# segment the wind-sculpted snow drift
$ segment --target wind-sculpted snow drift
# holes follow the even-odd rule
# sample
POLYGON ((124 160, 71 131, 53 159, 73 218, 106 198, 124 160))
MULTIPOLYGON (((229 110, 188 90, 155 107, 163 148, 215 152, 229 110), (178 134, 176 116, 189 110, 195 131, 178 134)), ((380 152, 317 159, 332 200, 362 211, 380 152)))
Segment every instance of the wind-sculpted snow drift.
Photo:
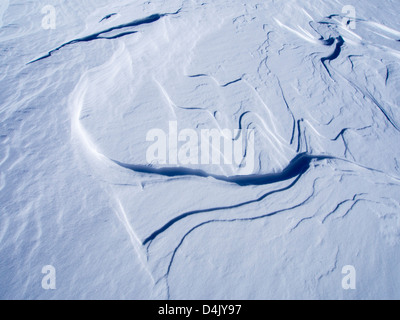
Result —
MULTIPOLYGON (((400 167, 399 130, 400 38, 399 7, 391 2, 352 3, 358 16, 348 21, 342 12, 347 1, 287 1, 245 2, 159 1, 153 2, 104 0, 84 2, 70 1, 57 7, 57 29, 42 30, 40 17, 7 9, 0 32, 3 72, 1 77, 0 184, 2 211, 0 228, 1 280, 0 298, 86 298, 257 299, 307 298, 316 299, 399 299, 400 277, 398 273, 400 241, 400 167), (254 130, 254 173, 244 174, 240 164, 149 164, 145 156, 150 145, 146 134, 155 128, 166 132, 171 121, 177 122, 180 130, 254 130), (44 265, 53 265, 57 271, 57 290, 49 292, 40 287, 44 265), (357 290, 342 289, 342 267, 352 264, 357 270, 357 290)), ((41 11, 37 4, 20 1, 27 12, 41 11)), ((250 160, 249 145, 244 145, 243 160, 250 160)))
MULTIPOLYGON (((154 14, 147 17, 113 27, 107 29, 84 37, 75 39, 65 43, 54 49, 50 51, 44 56, 30 62, 31 63, 39 61, 50 57, 55 52, 67 46, 75 44, 81 42, 88 42, 96 40, 104 39, 111 40, 115 39, 136 33, 138 31, 125 31, 126 30, 143 25, 153 23, 170 14, 154 14), (115 31, 116 30, 122 30, 125 32, 122 32, 112 36, 104 36, 108 33, 115 31)), ((107 19, 111 18, 114 14, 110 14, 103 18, 100 22, 107 19)), ((179 14, 179 9, 178 11, 173 14, 179 14)))

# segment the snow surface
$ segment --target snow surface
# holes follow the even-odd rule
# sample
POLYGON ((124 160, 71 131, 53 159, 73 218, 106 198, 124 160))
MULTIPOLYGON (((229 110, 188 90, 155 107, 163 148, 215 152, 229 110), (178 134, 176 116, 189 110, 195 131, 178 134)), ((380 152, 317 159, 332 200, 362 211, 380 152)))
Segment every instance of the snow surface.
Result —
POLYGON ((55 30, 42 29, 44 1, 11 0, 0 12, 0 89, 0 299, 117 299, 400 299, 400 110, 400 26, 398 1, 310 0, 221 1, 173 0, 164 1, 112 0, 55 1, 57 22, 55 30), (177 121, 179 128, 255 129, 255 175, 242 177, 247 183, 237 184, 238 166, 191 165, 192 175, 164 175, 146 164, 146 133, 153 128, 168 130, 168 121, 177 121), (353 264, 357 272, 357 290, 342 290, 342 267, 353 264), (45 264, 56 268, 57 290, 44 290, 41 284, 45 264), (357 12, 355 30, 342 23, 344 5, 353 5, 357 12), (135 170, 136 166, 146 166, 150 170, 135 170), (263 179, 273 174, 277 180, 263 179), (201 169, 207 176, 194 174, 201 169))

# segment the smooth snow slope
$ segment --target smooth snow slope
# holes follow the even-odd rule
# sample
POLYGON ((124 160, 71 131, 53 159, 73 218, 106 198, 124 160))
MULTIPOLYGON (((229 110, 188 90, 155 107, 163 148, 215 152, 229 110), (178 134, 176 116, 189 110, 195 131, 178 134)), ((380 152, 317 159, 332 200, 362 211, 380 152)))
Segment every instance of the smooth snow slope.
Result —
POLYGON ((1 67, 0 82, 0 299, 81 299, 85 298, 174 299, 400 299, 400 203, 400 92, 400 11, 397 1, 272 0, 262 1, 131 1, 125 0, 61 1, 54 4, 57 19, 56 30, 42 29, 44 1, 10 0, 2 16, 0 34, 1 67), (232 129, 247 128, 255 130, 255 174, 238 177, 242 170, 236 165, 189 165, 185 167, 146 165, 146 133, 155 127, 168 131, 169 121, 176 121, 180 129, 232 129), (357 290, 342 290, 343 266, 353 265, 357 272, 357 290), (45 264, 56 268, 56 290, 44 290, 41 285, 45 264), (353 30, 342 23, 344 5, 353 5, 356 10, 356 26, 353 30))

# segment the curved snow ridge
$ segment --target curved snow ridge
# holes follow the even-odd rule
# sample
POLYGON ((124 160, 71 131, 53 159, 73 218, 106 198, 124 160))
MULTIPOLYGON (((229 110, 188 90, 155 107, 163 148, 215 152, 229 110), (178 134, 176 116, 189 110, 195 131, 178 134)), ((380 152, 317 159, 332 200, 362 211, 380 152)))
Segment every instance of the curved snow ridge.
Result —
MULTIPOLYGON (((170 297, 170 293, 168 281, 169 275, 177 253, 180 248, 188 236, 196 230, 204 226, 215 223, 222 223, 245 222, 250 222, 272 217, 279 214, 293 210, 299 208, 303 206, 311 200, 314 196, 316 192, 316 180, 314 180, 311 194, 309 195, 303 200, 296 204, 292 206, 279 209, 275 211, 257 216, 244 218, 220 219, 213 219, 205 221, 199 224, 187 231, 181 239, 178 244, 173 251, 165 274, 158 282, 164 279, 166 280, 167 292, 168 300, 170 297)), ((288 190, 294 186, 298 181, 301 178, 299 177, 285 188, 267 193, 260 198, 255 201, 256 202, 262 201, 267 197, 275 193, 288 190)), ((152 245, 151 244, 151 240, 148 246, 152 245)))
MULTIPOLYGON (((330 76, 331 76, 331 73, 326 65, 326 61, 330 62, 336 59, 340 56, 342 46, 343 46, 345 42, 342 36, 339 36, 333 41, 332 46, 335 42, 336 43, 335 48, 332 54, 326 57, 321 58, 321 61, 330 76)), ((331 41, 327 42, 330 43, 330 42, 331 41)))
POLYGON ((108 20, 112 17, 118 14, 116 13, 112 13, 110 14, 109 14, 102 18, 99 22, 100 23, 106 20, 108 20))
POLYGON ((176 177, 189 176, 205 178, 212 178, 216 180, 236 184, 240 186, 256 186, 272 184, 292 179, 305 173, 310 167, 311 162, 315 159, 319 161, 329 159, 336 159, 331 156, 315 156, 305 153, 301 153, 296 156, 288 165, 285 169, 278 173, 246 175, 226 176, 212 174, 202 170, 198 170, 184 167, 172 167, 156 168, 149 166, 142 165, 126 164, 113 160, 113 162, 122 167, 139 173, 152 174, 168 177, 176 177))
MULTIPOLYGON (((330 37, 325 40, 321 33, 318 30, 317 26, 313 26, 313 22, 310 22, 310 26, 318 33, 321 35, 320 41, 325 45, 331 46, 335 44, 334 52, 328 56, 321 58, 321 62, 331 79, 335 81, 338 80, 333 76, 333 72, 328 67, 327 63, 328 63, 339 58, 342 52, 342 49, 345 44, 345 41, 342 35, 339 34, 335 37, 330 37)), ((357 91, 362 94, 364 98, 368 98, 380 111, 393 128, 397 131, 400 131, 399 125, 395 121, 389 113, 377 99, 371 94, 367 88, 363 88, 350 79, 346 76, 341 71, 334 69, 335 73, 336 73, 349 84, 357 91)), ((370 26, 378 28, 394 35, 399 34, 399 32, 393 29, 387 27, 380 24, 360 19, 358 20, 370 26)), ((351 59, 354 56, 363 57, 363 55, 354 55, 352 54, 347 56, 351 64, 351 70, 354 71, 354 65, 351 59)), ((386 67, 387 73, 386 71, 385 85, 387 85, 390 75, 390 71, 388 67, 386 67)), ((385 51, 392 52, 391 48, 386 48, 378 47, 385 51)), ((326 22, 319 22, 319 25, 324 24, 331 24, 326 22)), ((326 18, 330 19, 335 15, 332 15, 326 18)), ((349 29, 344 29, 348 32, 352 33, 349 29)), ((339 33, 336 30, 335 33, 339 33)))
MULTIPOLYGON (((295 178, 288 186, 268 192, 254 200, 251 200, 229 206, 225 206, 191 211, 184 213, 176 217, 154 232, 143 241, 143 245, 150 245, 153 240, 154 240, 161 234, 178 222, 190 216, 210 212, 229 210, 238 208, 259 202, 272 195, 278 193, 291 189, 309 169, 312 160, 319 160, 334 159, 333 157, 325 156, 313 156, 306 154, 300 154, 289 164, 288 169, 286 169, 279 174, 281 180, 276 180, 274 183, 285 181, 295 178)), ((264 181, 263 178, 267 179, 268 175, 259 177, 259 181, 264 181)), ((251 181, 255 178, 243 177, 243 180, 248 179, 251 181)))
MULTIPOLYGON (((285 124, 285 129, 291 133, 290 143, 295 148, 297 143, 297 150, 290 154, 291 159, 281 163, 289 164, 278 173, 260 174, 241 176, 228 176, 206 172, 210 168, 198 169, 183 167, 153 167, 149 165, 123 163, 121 159, 106 150, 101 156, 104 161, 104 169, 102 173, 110 174, 110 167, 115 168, 130 181, 136 178, 132 172, 143 174, 143 178, 158 176, 178 179, 156 179, 167 182, 174 180, 185 185, 185 180, 193 183, 204 182, 211 184, 209 194, 213 198, 213 180, 225 183, 220 184, 229 192, 228 187, 244 193, 248 192, 252 197, 238 200, 232 197, 233 201, 221 203, 203 203, 194 208, 192 203, 182 208, 170 210, 168 216, 160 214, 165 220, 156 225, 157 221, 153 216, 138 218, 133 216, 138 216, 144 212, 148 213, 153 205, 153 197, 146 199, 148 208, 139 206, 142 211, 123 206, 123 195, 119 201, 120 217, 126 228, 139 255, 143 258, 143 251, 147 250, 147 265, 151 264, 153 260, 157 264, 155 274, 157 274, 157 268, 163 268, 163 275, 167 267, 167 273, 164 277, 167 281, 167 290, 169 295, 168 276, 176 254, 182 244, 191 232, 211 223, 218 222, 250 221, 273 216, 282 212, 287 212, 293 209, 300 208, 301 213, 307 213, 307 217, 299 217, 299 221, 292 230, 298 229, 300 224, 313 218, 308 215, 319 211, 318 205, 324 201, 311 200, 315 195, 328 193, 335 182, 331 179, 325 177, 325 171, 317 172, 319 177, 325 178, 330 187, 320 188, 313 188, 312 194, 304 192, 304 188, 311 188, 312 183, 301 178, 308 179, 308 174, 314 174, 313 162, 332 159, 344 161, 364 169, 390 176, 383 171, 372 169, 373 165, 369 167, 357 164, 358 157, 353 157, 354 162, 347 160, 347 153, 354 144, 348 144, 345 134, 350 130, 359 131, 371 126, 367 120, 353 125, 353 129, 347 121, 332 122, 335 118, 332 112, 331 119, 328 125, 338 123, 334 130, 334 138, 329 138, 329 141, 337 141, 342 137, 345 149, 345 159, 334 157, 338 155, 338 149, 323 145, 319 146, 317 138, 321 137, 326 138, 332 136, 317 130, 319 117, 314 122, 310 121, 310 115, 304 114, 302 105, 293 98, 294 94, 289 90, 288 79, 284 76, 277 74, 277 84, 275 88, 276 93, 282 97, 282 110, 289 112, 292 117, 285 124), (240 214, 248 214, 250 207, 255 206, 260 212, 255 212, 254 217, 238 218, 230 210, 240 208, 240 214), (137 229, 138 235, 132 226, 136 224, 134 219, 143 219, 149 226, 143 229, 139 222, 137 229), (287 200, 286 194, 294 195, 301 194, 301 199, 295 198, 295 202, 291 199, 287 200), (250 188, 253 186, 262 186, 271 184, 271 187, 258 193, 261 188, 250 188), (314 202, 310 212, 307 206, 308 202, 314 202), (288 203, 278 203, 273 199, 282 199, 288 203), (175 236, 179 243, 178 247, 170 242, 175 241, 175 236), (312 156, 315 154, 329 154, 333 156, 312 156), (159 248, 165 246, 166 250, 161 252, 159 248), (162 266, 165 257, 167 266, 162 266), (314 132, 306 132, 310 127, 314 132), (274 185, 280 182, 285 182, 280 185, 274 185), (266 206, 269 213, 265 214, 266 206), (245 187, 249 188, 237 188, 236 186, 245 187), (303 195, 309 197, 304 200, 303 195), (173 250, 171 261, 169 258, 173 250), (249 192, 257 192, 255 195, 249 192), (182 177, 189 177, 183 180, 182 177)), ((376 96, 376 91, 369 89, 367 80, 365 85, 359 82, 359 77, 351 83, 351 78, 342 66, 350 67, 346 60, 347 66, 330 62, 334 60, 342 60, 346 59, 343 48, 346 39, 346 51, 352 49, 353 43, 344 35, 340 35, 334 27, 324 30, 326 25, 321 23, 315 31, 319 34, 312 42, 324 47, 325 53, 319 53, 311 47, 314 56, 313 65, 315 70, 320 72, 324 80, 328 78, 321 66, 321 62, 331 78, 336 82, 333 87, 330 81, 326 83, 326 91, 321 91, 321 106, 329 97, 328 93, 331 88, 333 93, 347 93, 348 88, 352 92, 356 89, 362 96, 362 102, 371 100, 373 109, 377 106, 391 124, 396 128, 395 121, 390 120, 390 113, 385 110, 390 104, 384 101, 379 103, 384 97, 376 96)), ((209 78, 220 88, 234 89, 243 85, 248 85, 260 101, 260 107, 265 106, 265 116, 258 115, 257 110, 248 110, 243 106, 234 115, 234 121, 238 120, 240 129, 254 123, 246 118, 253 115, 259 123, 264 124, 265 132, 270 133, 275 139, 277 149, 284 146, 275 126, 279 122, 273 120, 280 116, 269 109, 265 102, 266 98, 260 93, 259 87, 251 82, 251 77, 243 76, 239 78, 237 74, 231 77, 221 77, 225 79, 234 79, 231 81, 225 80, 223 85, 208 69, 199 68, 190 73, 184 73, 184 76, 192 79, 204 77, 209 78)), ((322 225, 328 222, 344 209, 345 216, 362 202, 368 201, 364 195, 370 194, 364 190, 357 190, 362 187, 357 185, 355 190, 343 195, 332 197, 333 207, 321 220, 322 225)), ((154 80, 158 85, 165 99, 175 115, 177 109, 204 110, 200 108, 181 107, 174 100, 174 95, 169 93, 168 88, 163 81, 154 80)), ((385 85, 392 82, 388 79, 395 76, 387 67, 387 71, 383 78, 385 85)), ((164 191, 172 192, 171 198, 175 200, 178 193, 166 184, 164 191)), ((84 142, 91 141, 89 135, 84 130, 79 138, 84 142)), ((206 110, 218 123, 217 115, 222 111, 206 110)), ((351 109, 353 101, 342 98, 343 103, 351 109)), ((351 72, 356 71, 350 57, 357 55, 347 55, 347 57, 351 64, 351 72)), ((353 170, 346 170, 354 176, 361 176, 360 172, 353 170)), ((99 149, 103 149, 101 145, 96 146, 93 142, 93 152, 99 149)), ((115 72, 116 67, 110 62, 107 66, 115 72)), ((319 84, 315 81, 308 84, 309 88, 319 84)), ((343 171, 343 177, 346 171, 336 167, 334 171, 343 171)), ((268 52, 269 58, 273 57, 273 49, 268 52)), ((82 120, 78 111, 76 121, 82 120)), ((357 53, 361 53, 360 48, 356 47, 357 53)), ((296 82, 291 86, 296 90, 296 82)), ((298 90, 299 96, 304 92, 298 90)), ((143 163, 139 160, 132 163, 143 163)), ((342 113, 341 107, 338 120, 342 113)), ((278 155, 271 152, 275 158, 278 155)), ((259 162, 264 162, 260 156, 259 162)), ((148 187, 147 192, 153 192, 148 187)), ((310 93, 309 99, 314 98, 310 93)), ((297 89, 301 88, 298 82, 297 89)), ((340 103, 340 94, 337 99, 340 103)), ((85 124, 80 123, 83 129, 85 124)), ((92 166, 94 161, 89 161, 92 166)), ((100 38, 105 36, 101 33, 100 38)), ((365 58, 364 54, 359 56, 365 58)), ((153 275, 158 279, 158 275, 153 275)), ((327 113, 331 112, 328 108, 327 113)))
MULTIPOLYGON (((117 39, 129 35, 137 33, 139 31, 125 31, 115 35, 106 37, 105 34, 109 33, 116 30, 122 30, 156 22, 162 18, 166 16, 172 15, 176 15, 180 13, 182 9, 180 9, 174 13, 156 13, 141 19, 135 20, 131 22, 124 24, 118 25, 90 35, 80 38, 75 39, 65 43, 54 49, 50 51, 45 55, 28 63, 31 64, 42 60, 51 57, 53 53, 58 51, 67 46, 82 42, 90 42, 96 40, 108 40, 117 39)), ((103 18, 100 22, 101 22, 112 17, 115 13, 107 16, 103 18)))

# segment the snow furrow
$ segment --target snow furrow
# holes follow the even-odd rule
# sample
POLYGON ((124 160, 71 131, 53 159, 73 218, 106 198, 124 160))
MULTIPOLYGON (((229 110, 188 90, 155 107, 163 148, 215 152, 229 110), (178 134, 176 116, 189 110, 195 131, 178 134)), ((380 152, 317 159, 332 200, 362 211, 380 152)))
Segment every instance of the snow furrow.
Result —
MULTIPOLYGON (((125 31, 120 33, 116 35, 107 37, 106 34, 116 30, 122 30, 137 27, 142 25, 151 24, 157 21, 166 16, 179 14, 180 10, 174 13, 154 14, 150 16, 124 24, 115 26, 90 35, 72 40, 61 45, 54 49, 50 50, 47 54, 28 63, 31 64, 48 58, 52 56, 52 54, 68 46, 79 43, 85 42, 89 42, 97 40, 111 40, 120 38, 129 35, 137 33, 139 31, 125 31)), ((108 16, 109 18, 113 15, 109 15, 111 16, 108 16)), ((102 21, 105 19, 104 17, 102 21)))

